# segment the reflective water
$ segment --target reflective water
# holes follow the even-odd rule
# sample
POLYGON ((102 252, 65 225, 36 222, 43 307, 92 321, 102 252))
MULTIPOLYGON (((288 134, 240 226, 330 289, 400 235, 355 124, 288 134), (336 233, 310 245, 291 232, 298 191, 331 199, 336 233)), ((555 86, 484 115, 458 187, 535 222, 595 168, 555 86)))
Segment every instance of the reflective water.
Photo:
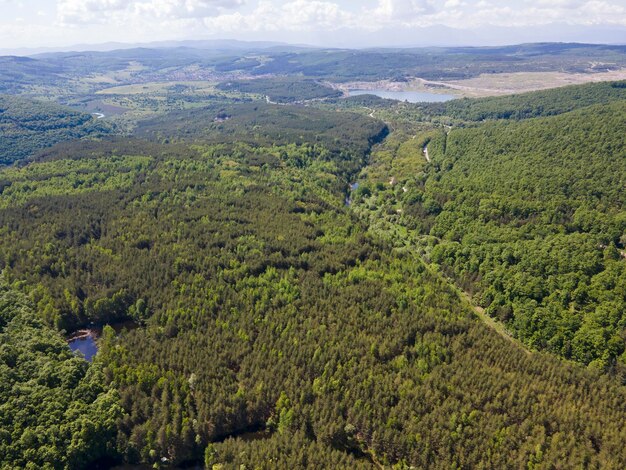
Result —
POLYGON ((457 98, 456 96, 447 94, 442 94, 426 92, 410 91, 393 91, 378 89, 374 90, 349 90, 349 96, 355 96, 369 94, 375 95, 382 98, 391 99, 402 101, 407 101, 412 103, 423 102, 445 102, 457 98))
MULTIPOLYGON (((72 334, 68 340, 68 345, 72 351, 85 357, 87 361, 91 362, 98 350, 97 339, 101 336, 102 332, 103 326, 100 325, 80 330, 72 334)), ((130 320, 116 323, 110 325, 118 334, 124 330, 130 330, 138 327, 138 324, 130 320)))
POLYGON ((69 346, 72 351, 80 353, 84 356, 87 361, 91 362, 93 357, 97 352, 98 349, 94 335, 90 334, 88 335, 82 336, 68 341, 69 346))

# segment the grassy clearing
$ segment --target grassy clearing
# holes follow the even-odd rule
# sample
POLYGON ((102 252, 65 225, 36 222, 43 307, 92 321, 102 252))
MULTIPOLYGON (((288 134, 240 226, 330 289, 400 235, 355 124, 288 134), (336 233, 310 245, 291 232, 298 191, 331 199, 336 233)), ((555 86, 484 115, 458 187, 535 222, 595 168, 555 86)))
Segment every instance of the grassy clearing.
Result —
POLYGON ((217 82, 203 81, 177 81, 173 82, 152 82, 118 86, 113 87, 98 91, 97 94, 103 94, 128 95, 152 93, 164 93, 169 91, 175 87, 179 87, 181 86, 191 88, 194 92, 203 93, 216 91, 214 86, 217 82))

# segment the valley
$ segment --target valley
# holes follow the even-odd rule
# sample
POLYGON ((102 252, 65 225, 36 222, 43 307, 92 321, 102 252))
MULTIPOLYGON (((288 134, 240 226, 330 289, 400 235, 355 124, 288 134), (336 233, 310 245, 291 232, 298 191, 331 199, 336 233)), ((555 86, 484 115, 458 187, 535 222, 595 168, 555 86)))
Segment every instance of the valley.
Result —
POLYGON ((18 79, 0 79, 0 253, 0 468, 107 468, 148 465, 153 468, 625 468, 626 372, 626 153, 626 84, 622 76, 587 70, 589 59, 626 64, 624 47, 548 44, 487 48, 379 50, 260 49, 219 51, 185 48, 49 54, 21 61, 3 58, 18 79), (366 94, 347 96, 348 89, 449 93, 448 84, 458 84, 455 96, 525 91, 501 96, 413 102, 366 94))

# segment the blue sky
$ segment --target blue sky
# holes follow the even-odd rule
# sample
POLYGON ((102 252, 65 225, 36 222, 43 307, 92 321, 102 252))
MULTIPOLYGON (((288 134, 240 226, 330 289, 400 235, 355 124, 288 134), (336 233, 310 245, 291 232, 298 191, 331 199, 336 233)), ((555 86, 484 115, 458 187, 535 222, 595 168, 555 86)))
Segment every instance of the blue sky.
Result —
POLYGON ((552 40, 626 43, 626 0, 373 0, 355 1, 333 0, 9 0, 0 0, 0 48, 63 46, 82 43, 125 42, 144 42, 185 39, 237 38, 247 40, 270 40, 338 46, 481 44, 513 43, 528 40, 552 40))

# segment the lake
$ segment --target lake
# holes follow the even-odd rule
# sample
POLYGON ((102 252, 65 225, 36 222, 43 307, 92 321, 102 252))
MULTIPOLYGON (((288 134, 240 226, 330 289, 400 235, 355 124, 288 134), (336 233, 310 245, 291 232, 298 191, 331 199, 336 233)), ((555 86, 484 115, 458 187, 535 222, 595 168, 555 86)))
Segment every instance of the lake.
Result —
MULTIPOLYGON (((77 331, 68 338, 68 345, 73 352, 83 356, 87 361, 91 362, 98 350, 97 339, 101 336, 103 327, 100 325, 77 331)), ((130 330, 138 327, 138 324, 132 321, 128 320, 115 323, 110 325, 115 331, 118 334, 124 330, 130 330)))
POLYGON ((349 96, 355 96, 367 94, 371 94, 383 98, 409 102, 413 103, 422 102, 443 102, 458 98, 454 95, 432 93, 428 92, 408 91, 393 91, 378 89, 373 90, 348 90, 349 96))

